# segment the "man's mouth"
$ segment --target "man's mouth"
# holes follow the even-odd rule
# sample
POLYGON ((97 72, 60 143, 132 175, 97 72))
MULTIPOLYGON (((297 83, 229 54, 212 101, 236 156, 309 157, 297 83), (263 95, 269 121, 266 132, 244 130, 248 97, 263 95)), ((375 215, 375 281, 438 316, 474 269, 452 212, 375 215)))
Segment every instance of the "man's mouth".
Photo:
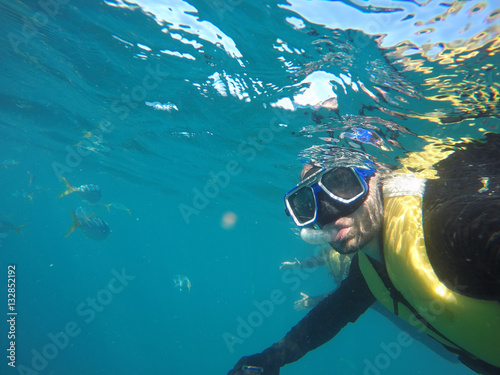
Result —
POLYGON ((344 241, 347 235, 350 230, 350 227, 341 227, 333 239, 332 243, 338 243, 344 241))
POLYGON ((341 218, 330 224, 325 226, 323 229, 325 229, 329 230, 332 234, 332 238, 330 242, 334 244, 337 243, 343 242, 350 231, 352 224, 347 222, 346 218, 341 218))

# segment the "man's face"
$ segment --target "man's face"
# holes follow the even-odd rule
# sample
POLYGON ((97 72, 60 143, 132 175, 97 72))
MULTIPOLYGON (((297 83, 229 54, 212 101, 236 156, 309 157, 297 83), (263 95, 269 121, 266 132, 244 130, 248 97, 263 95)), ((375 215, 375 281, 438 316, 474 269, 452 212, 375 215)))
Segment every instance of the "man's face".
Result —
MULTIPOLYGON (((368 183, 369 187, 369 192, 367 197, 360 207, 353 212, 345 216, 333 220, 322 225, 322 229, 331 233, 331 241, 328 243, 337 251, 344 254, 354 253, 362 248, 381 230, 383 217, 383 211, 382 200, 379 187, 379 177, 375 173, 370 179, 368 183)), ((301 174, 302 179, 307 175, 312 166, 306 163, 301 174)))

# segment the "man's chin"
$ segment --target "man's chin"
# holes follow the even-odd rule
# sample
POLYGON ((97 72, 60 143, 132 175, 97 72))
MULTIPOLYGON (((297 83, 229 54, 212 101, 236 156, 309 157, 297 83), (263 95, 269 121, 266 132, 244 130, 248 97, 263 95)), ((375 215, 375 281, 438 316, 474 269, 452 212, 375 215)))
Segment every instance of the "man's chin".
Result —
POLYGON ((336 251, 341 254, 346 255, 354 254, 359 251, 359 248, 355 247, 347 246, 349 245, 344 242, 329 242, 329 245, 336 251))

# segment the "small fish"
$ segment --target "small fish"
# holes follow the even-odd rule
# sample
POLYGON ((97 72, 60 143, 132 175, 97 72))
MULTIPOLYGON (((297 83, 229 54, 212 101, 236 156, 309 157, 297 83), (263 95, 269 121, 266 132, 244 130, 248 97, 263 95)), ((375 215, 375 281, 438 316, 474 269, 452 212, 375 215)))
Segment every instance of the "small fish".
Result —
POLYGON ((57 199, 75 192, 81 197, 86 200, 93 203, 98 201, 101 196, 101 191, 98 185, 93 184, 89 184, 83 185, 77 188, 72 186, 66 179, 67 178, 62 177, 67 189, 64 193, 60 194, 57 199))
POLYGON ((12 197, 17 198, 23 198, 29 201, 32 201, 35 193, 31 192, 17 190, 11 193, 11 195, 12 197))
POLYGON ((102 240, 108 237, 111 231, 107 223, 101 218, 93 214, 87 217, 81 206, 76 210, 76 214, 72 209, 72 214, 73 224, 65 236, 68 237, 75 229, 80 228, 84 235, 91 239, 96 240, 102 240))
POLYGON ((21 231, 21 227, 22 228, 26 225, 24 224, 20 226, 15 226, 9 222, 2 220, 0 220, 0 233, 7 233, 11 231, 14 231, 20 235, 23 235, 21 231))
POLYGON ((108 212, 110 212, 110 208, 114 208, 114 209, 126 212, 128 212, 130 216, 131 214, 131 210, 121 203, 116 202, 118 203, 111 203, 104 206, 107 208, 108 212))
POLYGON ((189 293, 191 288, 191 283, 189 279, 185 275, 179 274, 180 275, 176 275, 173 280, 175 284, 175 287, 179 289, 181 292, 187 288, 189 293))
POLYGON ((30 172, 28 170, 29 180, 29 186, 33 186, 34 180, 34 175, 30 172))
POLYGON ((6 160, 2 161, 1 165, 5 167, 6 168, 11 167, 9 166, 14 166, 19 165, 19 161, 11 159, 4 159, 6 160))

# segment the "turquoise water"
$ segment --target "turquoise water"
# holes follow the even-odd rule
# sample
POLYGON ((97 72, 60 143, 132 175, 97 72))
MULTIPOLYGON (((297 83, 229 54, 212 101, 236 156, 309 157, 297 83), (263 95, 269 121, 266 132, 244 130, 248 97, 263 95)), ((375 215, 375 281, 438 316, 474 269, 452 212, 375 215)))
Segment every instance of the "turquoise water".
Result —
MULTIPOLYGON (((492 2, 423 3, 376 1, 331 2, 294 0, 284 1, 92 1, 0 1, 1 56, 0 139, 1 219, 22 230, 0 233, 0 262, 5 281, 9 265, 15 265, 16 286, 15 369, 8 365, 7 285, 3 282, 0 374, 225 374, 241 356, 259 352, 278 340, 306 314, 292 309, 301 292, 316 296, 336 287, 325 269, 285 277, 279 267, 281 262, 310 256, 314 248, 300 240, 291 220, 284 214, 283 194, 296 184, 303 160, 298 155, 306 147, 328 143, 361 149, 392 165, 407 151, 420 151, 430 138, 479 138, 486 131, 498 132, 498 56, 499 12, 492 2), (80 207, 108 222, 112 234, 100 242, 86 237, 80 229, 65 237, 72 224, 71 210, 80 207), (103 191, 100 201, 90 204, 75 193, 56 199, 65 189, 61 176, 75 186, 94 183, 103 191), (184 274, 192 284, 180 291, 173 279, 184 274), (362 141, 353 128, 372 132, 362 141)), ((403 325, 398 325, 373 308, 346 328, 334 340, 281 370, 283 374, 414 374, 473 373, 450 356, 435 354, 436 345, 403 325), (403 330, 416 338, 400 343, 403 330)))

